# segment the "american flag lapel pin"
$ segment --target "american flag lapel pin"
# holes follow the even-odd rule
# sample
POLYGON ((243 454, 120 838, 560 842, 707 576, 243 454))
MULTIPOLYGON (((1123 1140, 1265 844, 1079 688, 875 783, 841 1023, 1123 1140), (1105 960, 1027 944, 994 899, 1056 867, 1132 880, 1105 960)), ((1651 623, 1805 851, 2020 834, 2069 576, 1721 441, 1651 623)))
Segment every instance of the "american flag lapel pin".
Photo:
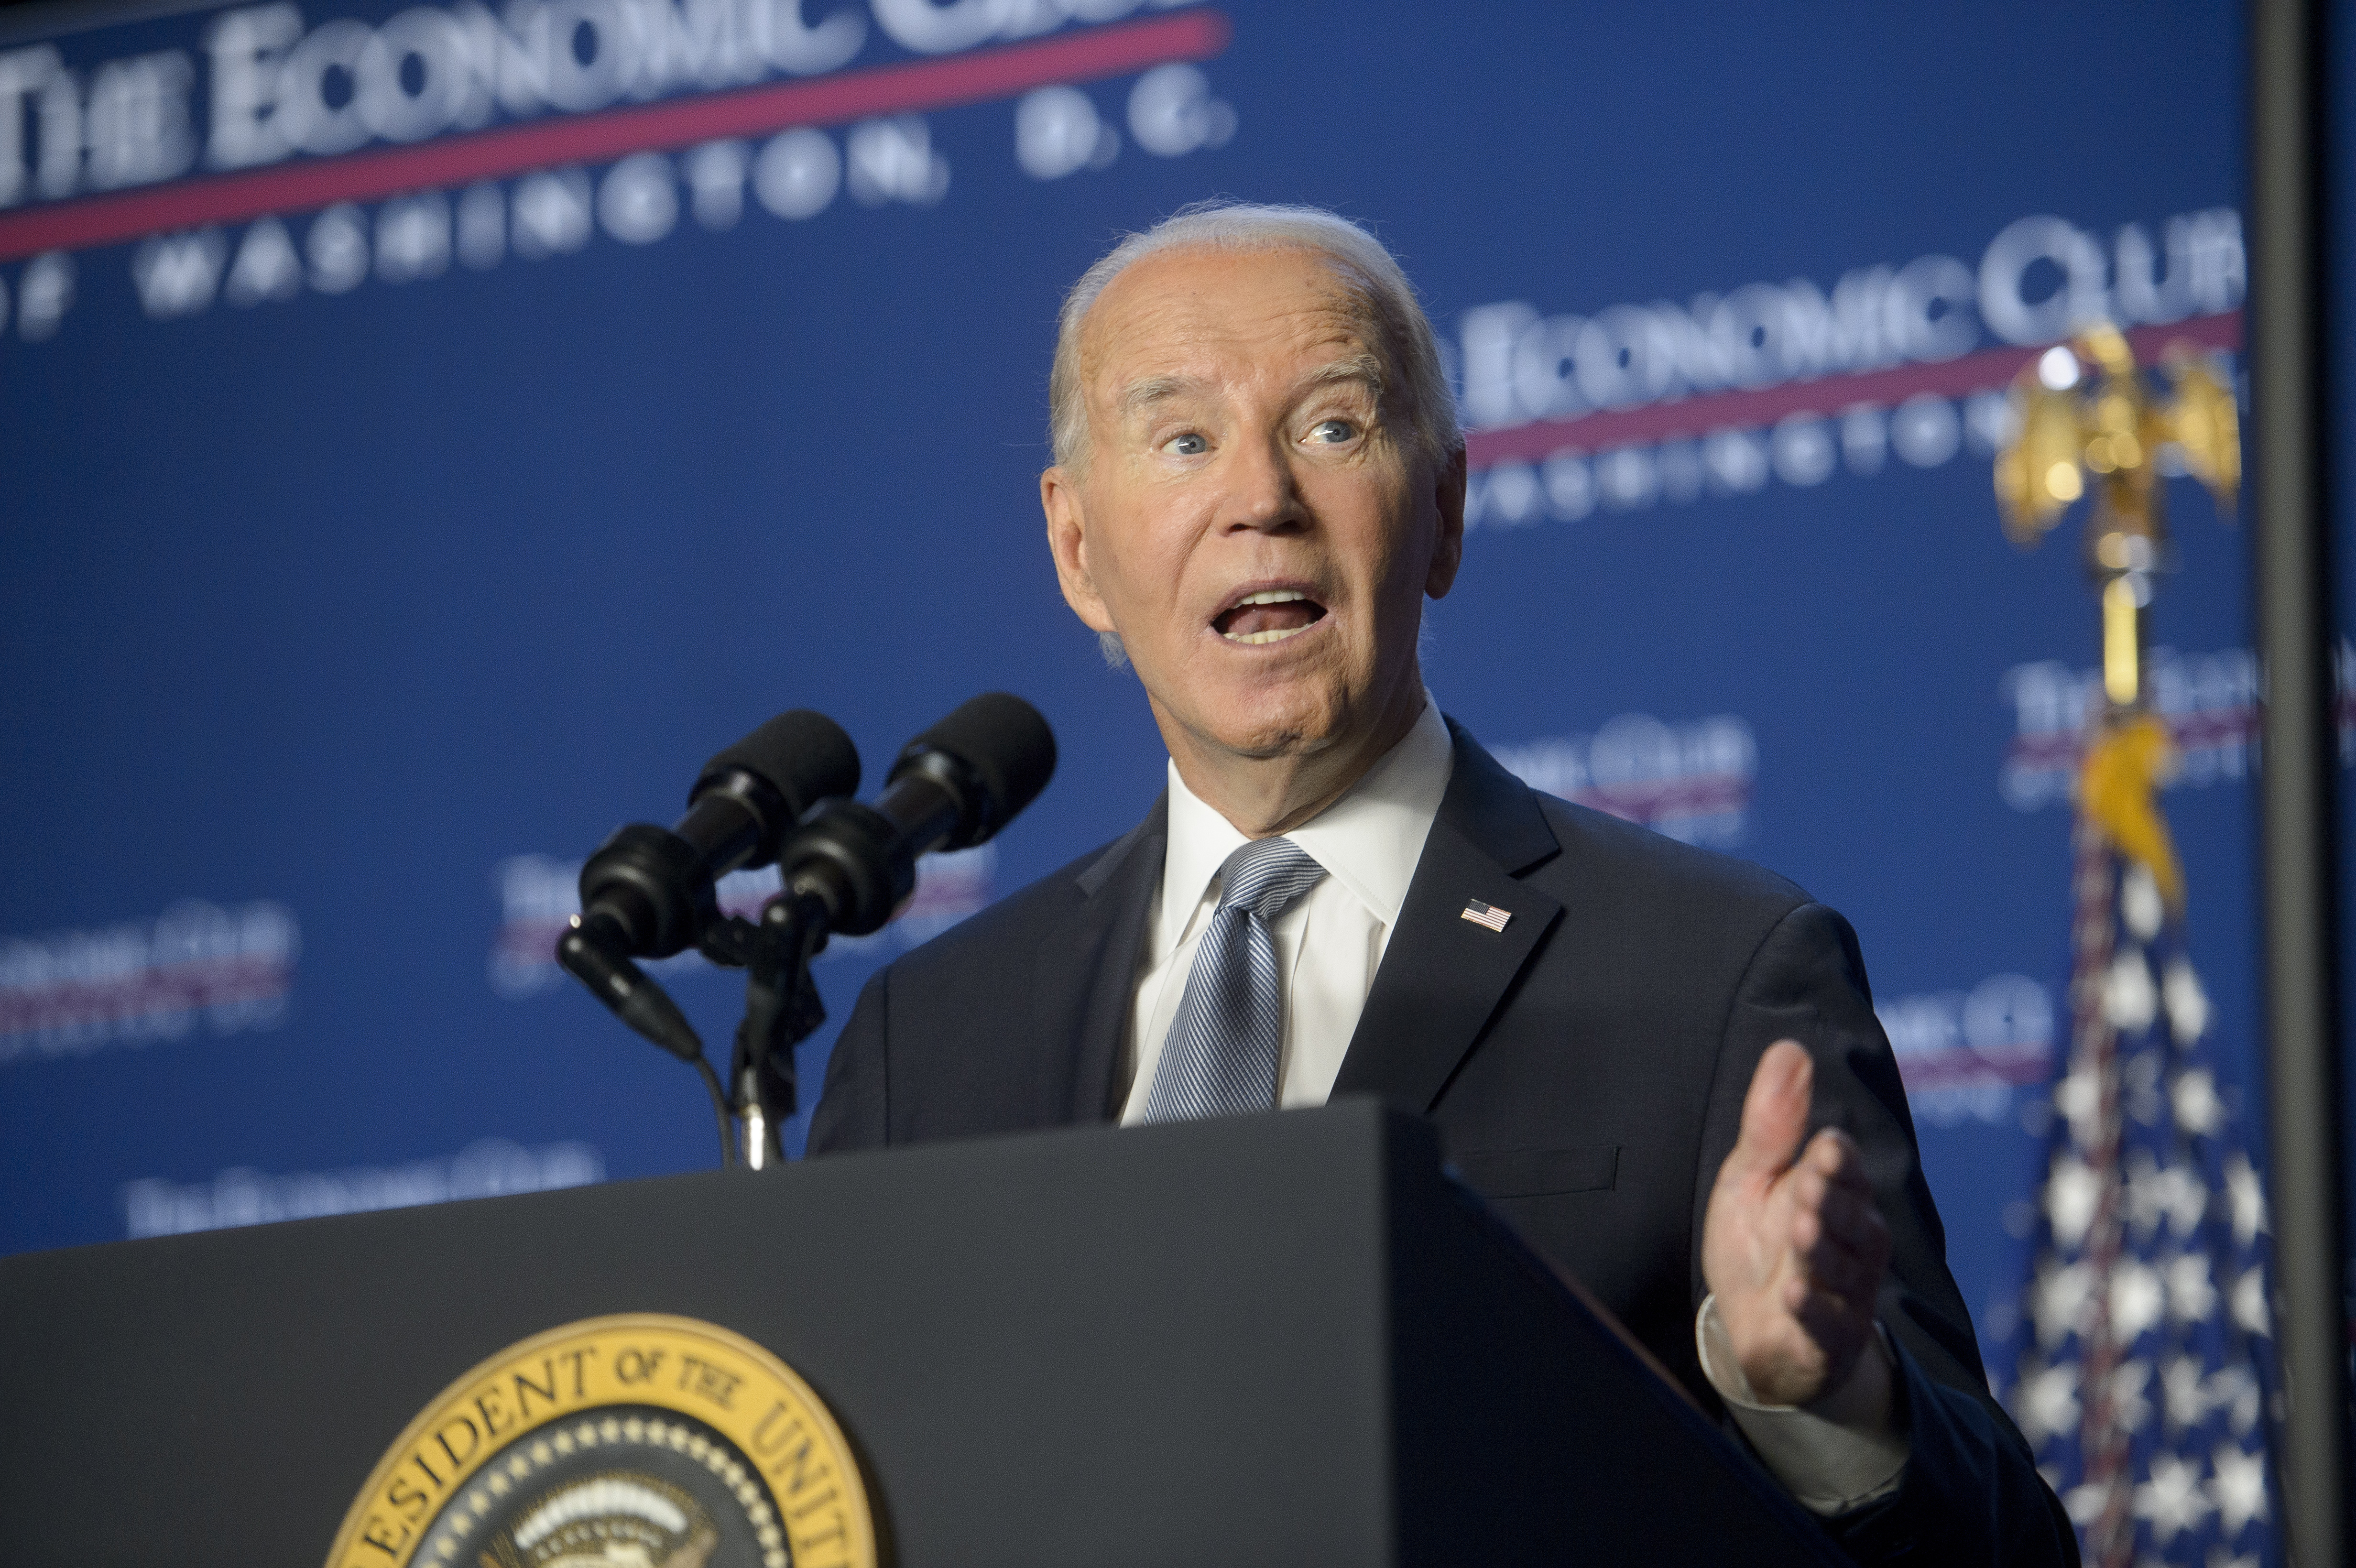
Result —
POLYGON ((1460 918, 1500 933, 1513 916, 1511 912, 1477 899, 1470 899, 1462 913, 1460 918))

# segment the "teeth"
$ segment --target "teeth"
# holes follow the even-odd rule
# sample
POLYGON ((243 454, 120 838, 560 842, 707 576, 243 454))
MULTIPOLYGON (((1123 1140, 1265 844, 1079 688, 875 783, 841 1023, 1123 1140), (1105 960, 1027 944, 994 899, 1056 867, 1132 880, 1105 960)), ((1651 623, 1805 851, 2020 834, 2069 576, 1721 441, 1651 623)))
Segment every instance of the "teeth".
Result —
MULTIPOLYGON (((1257 605, 1276 604, 1307 601, 1310 596, 1299 591, 1285 589, 1258 591, 1238 600, 1233 608, 1238 609, 1257 605)), ((1248 634, 1222 633, 1227 641, 1256 645, 1279 642, 1309 629, 1308 624, 1297 627, 1248 634)))

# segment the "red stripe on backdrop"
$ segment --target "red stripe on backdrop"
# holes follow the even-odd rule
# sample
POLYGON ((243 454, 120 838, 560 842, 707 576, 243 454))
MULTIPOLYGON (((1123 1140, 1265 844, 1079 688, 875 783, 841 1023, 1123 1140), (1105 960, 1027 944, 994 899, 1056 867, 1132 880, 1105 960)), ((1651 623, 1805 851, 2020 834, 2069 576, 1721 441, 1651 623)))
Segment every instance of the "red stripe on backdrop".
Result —
MULTIPOLYGON (((1797 413, 1832 413, 1861 403, 1888 407, 1925 392, 1951 398, 2003 387, 2042 349, 2008 347, 1987 350, 1943 363, 1911 365, 1743 391, 1699 396, 1677 401, 1469 434, 1468 464, 1477 470, 1512 460, 1535 461, 1569 447, 1590 453, 1680 436, 1697 437, 1715 430, 1760 428, 1797 413)), ((2171 324, 2136 328, 2127 335, 2139 361, 2149 363, 2170 343, 2184 342, 2201 348, 2236 349, 2242 342, 2242 314, 2236 310, 2171 324)))
POLYGON ((1209 59, 1224 49, 1231 35, 1226 17, 1214 10, 1196 10, 948 59, 873 68, 811 81, 795 81, 458 135, 413 146, 305 162, 42 207, 0 217, 0 261, 114 243, 156 232, 230 222, 501 176, 562 164, 605 162, 636 153, 894 113, 941 109, 1011 96, 1037 87, 1121 75, 1165 63, 1209 59))

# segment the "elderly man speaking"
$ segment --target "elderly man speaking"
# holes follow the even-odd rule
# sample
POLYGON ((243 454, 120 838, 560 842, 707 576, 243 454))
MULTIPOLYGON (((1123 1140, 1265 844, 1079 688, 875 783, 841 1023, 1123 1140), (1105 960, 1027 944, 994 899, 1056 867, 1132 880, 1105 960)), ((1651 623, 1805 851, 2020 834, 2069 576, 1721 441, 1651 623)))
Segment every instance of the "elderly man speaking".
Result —
POLYGON ((2023 1563, 2074 1561, 2072 1531, 1988 1389, 1922 1174, 1901 1088, 1847 923, 1780 878, 1530 791, 1439 709, 1419 670, 1421 601, 1447 594, 1462 563, 1466 458, 1430 325, 1395 260, 1361 228, 1318 209, 1206 204, 1125 240, 1082 276, 1063 307, 1050 388, 1055 464, 1040 480, 1051 556, 1069 606, 1137 674, 1171 757, 1166 792, 1134 830, 910 954, 873 978, 837 1043, 809 1139, 814 1153, 1113 1119, 1126 1124, 1316 1104, 1365 1091, 1425 1112, 1473 1185, 1510 1150, 1516 1179, 1499 1203, 1537 1246, 1584 1282, 1858 1560, 2023 1563))

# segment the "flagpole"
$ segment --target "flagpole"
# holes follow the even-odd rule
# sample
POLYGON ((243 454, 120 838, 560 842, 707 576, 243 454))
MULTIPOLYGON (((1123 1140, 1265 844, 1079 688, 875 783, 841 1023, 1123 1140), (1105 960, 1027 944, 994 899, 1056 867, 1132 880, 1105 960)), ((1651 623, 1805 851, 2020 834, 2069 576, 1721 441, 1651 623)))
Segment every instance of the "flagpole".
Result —
POLYGON ((2255 0, 2250 35, 2251 379, 2255 612, 2268 697, 2262 718, 2263 898, 2276 1265, 2281 1295, 2279 1349, 2289 1394, 2279 1451, 2290 1562, 2301 1568, 2348 1561, 2348 1353, 2341 1143, 2342 1097, 2336 992, 2336 726, 2328 516, 2323 207, 2328 8, 2310 0, 2255 0))

